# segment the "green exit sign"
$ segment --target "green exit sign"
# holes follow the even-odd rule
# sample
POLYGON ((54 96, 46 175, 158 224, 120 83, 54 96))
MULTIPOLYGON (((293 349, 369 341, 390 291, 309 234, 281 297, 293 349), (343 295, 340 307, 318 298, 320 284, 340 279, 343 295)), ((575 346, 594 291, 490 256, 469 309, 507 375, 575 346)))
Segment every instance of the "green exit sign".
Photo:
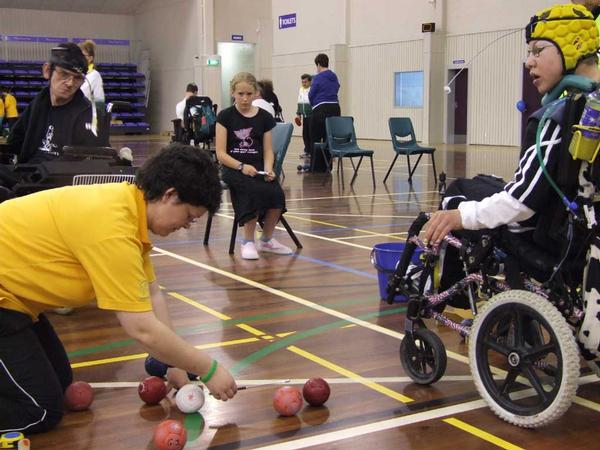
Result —
POLYGON ((217 59, 209 59, 211 58, 207 59, 207 65, 210 66, 218 66, 219 64, 219 60, 217 59))

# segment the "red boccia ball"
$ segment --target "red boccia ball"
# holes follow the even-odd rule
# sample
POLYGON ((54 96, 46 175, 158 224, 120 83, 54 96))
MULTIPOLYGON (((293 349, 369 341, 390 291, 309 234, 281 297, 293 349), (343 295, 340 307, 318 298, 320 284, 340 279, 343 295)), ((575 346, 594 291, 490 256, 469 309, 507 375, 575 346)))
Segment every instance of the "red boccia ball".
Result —
POLYGON ((64 394, 64 401, 67 408, 72 411, 82 411, 88 409, 94 398, 93 388, 87 383, 83 381, 76 381, 67 387, 64 394))
POLYGON ((187 441, 187 433, 181 421, 169 419, 162 422, 155 428, 153 439, 155 447, 159 450, 182 450, 187 441))
POLYGON ((275 393, 273 399, 273 408, 282 416, 293 416, 300 410, 303 404, 302 394, 300 392, 297 388, 290 386, 285 386, 278 389, 275 393))
POLYGON ((302 392, 305 400, 312 406, 320 406, 324 404, 328 399, 330 395, 330 386, 324 379, 320 378, 310 378, 305 384, 302 392))
POLYGON ((158 377, 152 376, 143 380, 138 386, 138 392, 139 396, 146 404, 151 405, 155 405, 159 403, 165 397, 167 393, 167 389, 164 381, 158 377))

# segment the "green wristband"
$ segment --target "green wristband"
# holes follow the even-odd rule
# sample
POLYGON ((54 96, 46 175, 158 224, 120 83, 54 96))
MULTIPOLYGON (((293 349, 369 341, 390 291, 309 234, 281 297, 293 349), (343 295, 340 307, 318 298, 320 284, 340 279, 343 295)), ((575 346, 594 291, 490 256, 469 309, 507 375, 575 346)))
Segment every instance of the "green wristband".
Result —
POLYGON ((210 368, 208 372, 205 376, 200 377, 200 380, 204 383, 206 383, 211 380, 211 379, 216 371, 218 365, 217 361, 213 359, 210 368))

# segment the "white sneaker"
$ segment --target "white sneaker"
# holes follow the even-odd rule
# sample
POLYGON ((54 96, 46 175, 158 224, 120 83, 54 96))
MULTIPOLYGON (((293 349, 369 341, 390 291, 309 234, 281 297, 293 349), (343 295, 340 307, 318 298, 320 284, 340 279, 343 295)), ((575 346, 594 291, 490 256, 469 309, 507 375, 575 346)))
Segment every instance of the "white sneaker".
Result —
POLYGON ((260 259, 259 258, 256 247, 254 243, 255 242, 248 242, 246 243, 241 245, 241 255, 243 259, 252 260, 260 259))
POLYGON ((259 240, 257 244, 258 251, 268 252, 283 255, 288 255, 294 252, 288 247, 280 243, 276 239, 272 238, 266 242, 259 240))

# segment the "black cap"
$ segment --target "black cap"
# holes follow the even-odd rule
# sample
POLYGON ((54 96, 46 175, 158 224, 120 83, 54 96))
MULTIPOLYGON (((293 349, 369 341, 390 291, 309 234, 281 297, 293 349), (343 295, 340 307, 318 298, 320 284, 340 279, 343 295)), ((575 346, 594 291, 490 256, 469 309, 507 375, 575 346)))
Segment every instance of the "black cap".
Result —
POLYGON ((76 44, 68 42, 70 43, 62 43, 51 49, 50 64, 61 67, 67 70, 84 74, 87 73, 88 64, 80 48, 76 44))

